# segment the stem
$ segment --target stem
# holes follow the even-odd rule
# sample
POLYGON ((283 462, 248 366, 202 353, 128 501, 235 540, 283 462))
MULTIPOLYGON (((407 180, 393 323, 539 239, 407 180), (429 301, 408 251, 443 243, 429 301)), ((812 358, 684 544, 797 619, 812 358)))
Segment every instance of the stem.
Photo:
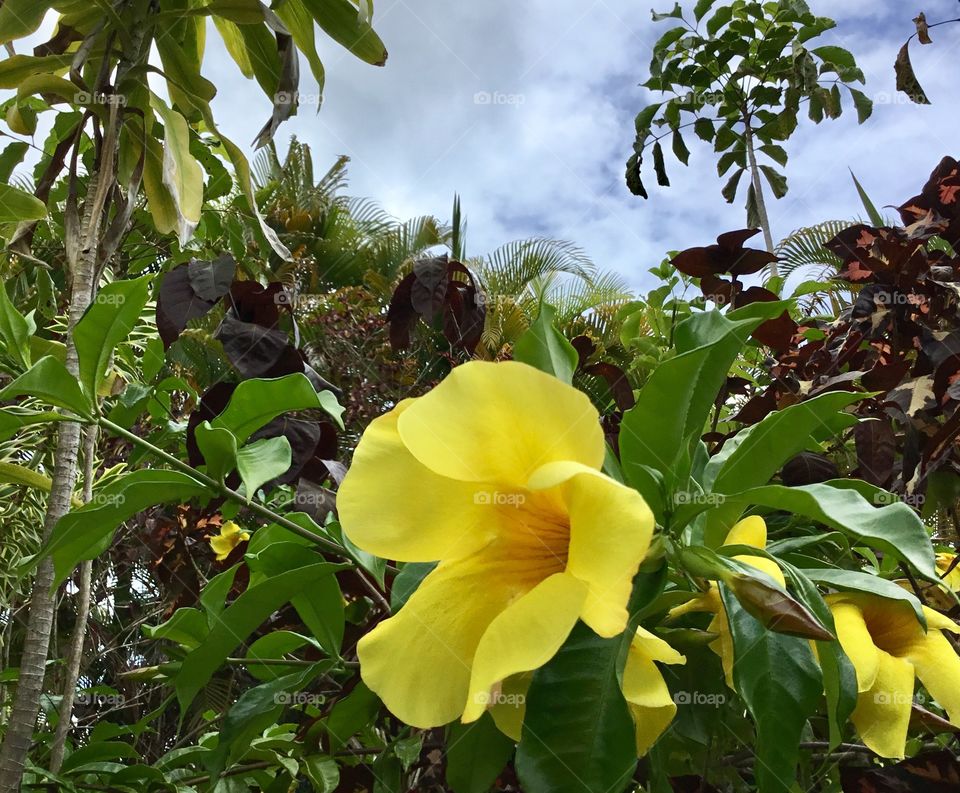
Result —
MULTIPOLYGON (((72 724, 72 714, 82 659, 83 646, 86 635, 91 595, 92 561, 86 560, 81 563, 79 588, 77 594, 77 615, 66 660, 66 676, 64 681, 57 725, 52 745, 49 765, 51 773, 58 774, 64 758, 66 740, 72 724)), ((92 491, 96 445, 98 432, 96 426, 88 426, 85 431, 84 440, 83 502, 87 504, 92 498, 92 491)))
MULTIPOLYGON (((752 182, 756 199, 757 210, 766 247, 770 253, 774 253, 774 245, 766 207, 763 189, 755 153, 753 136, 749 118, 746 118, 744 136, 752 182)), ((777 263, 773 261, 770 265, 770 272, 772 277, 777 277, 778 273, 777 263)))

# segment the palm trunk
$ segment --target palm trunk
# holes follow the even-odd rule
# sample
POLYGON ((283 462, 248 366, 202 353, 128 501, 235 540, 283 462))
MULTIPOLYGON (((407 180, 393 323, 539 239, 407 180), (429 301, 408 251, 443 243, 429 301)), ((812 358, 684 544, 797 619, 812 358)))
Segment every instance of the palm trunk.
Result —
MULTIPOLYGON (((54 573, 52 561, 47 555, 39 563, 33 584, 29 617, 16 692, 9 722, 0 751, 0 793, 16 793, 19 789, 39 710, 55 608, 54 573)), ((91 175, 80 231, 79 255, 71 262, 71 296, 66 337, 66 367, 73 376, 80 376, 72 330, 90 304, 98 265, 99 233, 106 194, 104 188, 112 179, 112 150, 108 172, 91 175)), ((81 425, 74 422, 60 422, 54 470, 43 530, 43 541, 47 541, 56 523, 69 511, 78 471, 77 461, 81 438, 81 425)))
MULTIPOLYGON (((759 168, 757 163, 752 132, 748 121, 745 127, 745 142, 752 184, 756 200, 757 211, 766 247, 770 253, 774 253, 774 245, 769 218, 767 212, 763 188, 759 168)), ((778 273, 777 263, 773 261, 770 265, 771 276, 776 277, 778 273)))
MULTIPOLYGON (((49 763, 50 772, 59 773, 64 757, 66 740, 72 724, 72 714, 82 659, 83 646, 87 631, 87 624, 91 595, 92 561, 83 561, 80 567, 80 581, 76 599, 77 607, 77 615, 66 660, 66 671, 59 711, 59 717, 53 741, 49 763)), ((97 427, 91 426, 86 429, 84 440, 84 460, 83 501, 87 502, 91 501, 97 433, 97 427)))

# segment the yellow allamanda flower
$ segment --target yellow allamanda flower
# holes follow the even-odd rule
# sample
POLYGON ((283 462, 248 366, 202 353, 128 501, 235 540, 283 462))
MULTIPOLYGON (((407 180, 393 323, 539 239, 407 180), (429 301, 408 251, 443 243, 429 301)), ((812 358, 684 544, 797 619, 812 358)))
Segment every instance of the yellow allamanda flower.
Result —
MULTIPOLYGON (((726 682, 730 689, 734 687, 733 675, 734 655, 733 641, 726 612, 716 583, 711 582, 708 590, 683 604, 672 609, 668 614, 671 619, 693 612, 708 612, 714 615, 707 630, 718 635, 709 645, 714 652, 720 656, 726 682)), ((767 530, 765 522, 761 516, 750 516, 738 522, 729 532, 725 540, 724 545, 745 545, 761 549, 765 548, 767 540, 767 530)), ((748 555, 740 555, 733 558, 767 574, 781 586, 785 588, 785 580, 782 572, 776 563, 764 557, 748 555)))
POLYGON ((855 668, 858 686, 858 701, 851 718, 864 744, 882 757, 903 758, 914 692, 915 678, 919 678, 931 696, 945 709, 952 724, 960 726, 960 658, 942 631, 960 633, 960 626, 933 609, 923 606, 928 628, 925 632, 911 608, 907 604, 864 593, 840 593, 826 596, 826 600, 833 614, 838 639, 855 668))
POLYGON ((216 554, 217 561, 224 561, 236 547, 241 543, 250 539, 250 534, 242 530, 234 521, 228 520, 222 524, 219 535, 208 536, 209 543, 216 554))
POLYGON ((941 552, 936 554, 936 566, 942 580, 947 587, 955 592, 960 592, 960 564, 955 564, 956 554, 952 553, 941 552))
MULTIPOLYGON (((655 520, 640 494, 601 473, 605 447, 597 412, 585 394, 525 364, 473 362, 459 366, 428 395, 405 401, 371 423, 363 435, 336 501, 343 531, 355 545, 378 556, 403 561, 440 561, 400 611, 367 633, 357 646, 363 679, 397 717, 414 727, 429 728, 460 718, 467 723, 526 688, 530 674, 556 654, 579 618, 603 638, 624 632, 632 580, 650 545, 655 520)), ((634 641, 623 686, 634 707, 658 712, 672 702, 653 661, 682 662, 666 644, 642 633, 634 641)), ((497 721, 516 737, 523 708, 513 707, 513 714, 497 721)))

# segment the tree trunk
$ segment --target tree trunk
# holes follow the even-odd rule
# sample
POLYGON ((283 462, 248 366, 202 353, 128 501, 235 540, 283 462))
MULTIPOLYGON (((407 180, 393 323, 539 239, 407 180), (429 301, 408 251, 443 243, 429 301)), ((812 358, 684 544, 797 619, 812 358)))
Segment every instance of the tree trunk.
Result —
MULTIPOLYGON (((83 646, 87 631, 87 624, 91 595, 92 561, 81 562, 79 587, 76 598, 77 616, 66 659, 66 671, 59 711, 59 717, 51 750, 49 769, 55 774, 59 773, 64 757, 66 740, 72 724, 72 714, 82 659, 83 646)), ((86 428, 84 439, 84 461, 83 500, 88 503, 92 498, 92 488, 97 435, 97 427, 91 426, 86 428)))
MULTIPOLYGON (((766 247, 770 253, 774 253, 774 244, 769 219, 767 212, 759 167, 757 163, 752 132, 748 121, 745 127, 745 142, 752 184, 756 200, 757 211, 766 247)), ((778 273, 777 263, 770 263, 770 273, 772 277, 777 277, 778 273)))
MULTIPOLYGON (((55 606, 54 571, 51 559, 47 555, 39 563, 32 588, 29 618, 20 665, 20 672, 11 715, 0 751, 0 793, 16 793, 19 789, 39 710, 55 606)), ((91 174, 80 230, 79 255, 71 262, 71 294, 67 332, 65 336, 67 370, 76 377, 80 375, 72 330, 90 304, 98 265, 99 236, 106 192, 101 187, 109 184, 113 179, 111 151, 109 173, 91 174)), ((56 523, 69 511, 78 471, 77 463, 81 437, 81 424, 73 422, 60 422, 54 469, 43 530, 43 541, 47 541, 56 523)))

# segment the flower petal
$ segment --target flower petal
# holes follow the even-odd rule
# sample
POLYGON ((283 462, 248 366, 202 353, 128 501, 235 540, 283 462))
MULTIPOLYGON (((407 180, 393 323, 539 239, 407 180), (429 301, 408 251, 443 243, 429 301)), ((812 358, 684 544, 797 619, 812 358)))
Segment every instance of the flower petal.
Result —
POLYGON ((960 663, 960 657, 946 637, 938 630, 932 628, 913 648, 906 657, 915 667, 917 676, 934 700, 947 711, 950 720, 955 726, 960 726, 960 663))
POLYGON ((879 668, 881 651, 876 647, 868 630, 862 613, 856 604, 843 599, 843 596, 834 596, 828 595, 826 599, 831 609, 835 623, 836 633, 843 649, 853 665, 856 673, 859 692, 869 691, 875 684, 879 668))
POLYGON ((526 696, 533 678, 533 671, 507 677, 503 682, 500 696, 489 709, 492 717, 499 730, 512 739, 519 742, 521 738, 522 726, 525 713, 526 696))
POLYGON ((478 502, 476 486, 441 476, 421 464, 404 446, 397 430, 398 420, 417 400, 406 400, 370 424, 359 442, 350 468, 337 493, 337 508, 343 530, 352 542, 362 549, 381 557, 403 561, 431 561, 462 556, 486 544, 492 536, 491 506, 478 502))
POLYGON ((904 758, 914 687, 914 668, 911 663, 882 651, 878 651, 879 656, 875 678, 870 689, 859 694, 858 701, 851 718, 864 744, 880 756, 891 758, 904 758))
POLYGON ((638 756, 644 756, 674 718, 677 708, 655 660, 668 663, 685 663, 685 659, 664 641, 640 628, 629 648, 622 678, 622 690, 635 724, 637 752, 638 756))
POLYGON ((570 538, 567 572, 589 585, 588 593, 581 618, 601 637, 613 637, 625 631, 628 618, 627 606, 632 588, 632 581, 649 547, 655 523, 652 513, 638 492, 619 483, 600 472, 577 463, 564 461, 541 466, 531 477, 528 486, 535 491, 560 487, 569 514, 570 538))
POLYGON ((464 722, 474 721, 482 715, 487 706, 498 699, 502 682, 512 675, 537 669, 551 659, 560 648, 577 621, 587 595, 587 586, 567 573, 556 573, 543 581, 525 595, 514 602, 494 619, 481 639, 474 658, 467 701, 462 718, 464 722))
POLYGON ((709 646, 714 652, 720 656, 726 684, 732 689, 734 688, 733 668, 735 661, 734 646, 728 618, 721 600, 718 609, 713 619, 707 628, 708 632, 717 633, 717 638, 712 641, 709 646))
MULTIPOLYGON (((729 532, 725 541, 725 545, 746 545, 765 550, 767 539, 767 528, 762 517, 754 515, 740 520, 729 532)), ((776 562, 761 556, 745 555, 739 555, 734 558, 738 561, 751 566, 767 574, 783 587, 787 586, 782 571, 776 562)))
POLYGON ((459 560, 443 562, 429 574, 399 612, 381 623, 359 641, 357 650, 364 682, 381 697, 388 709, 404 722, 419 728, 427 728, 448 723, 461 715, 467 699, 471 666, 480 640, 492 622, 511 602, 535 586, 500 545, 492 545, 478 553, 459 560))
POLYGON ((437 473, 466 482, 485 483, 511 488, 522 486, 537 467, 556 460, 572 460, 599 470, 604 459, 605 445, 597 411, 585 394, 547 374, 519 362, 496 363, 473 361, 457 367, 432 391, 416 400, 400 417, 398 429, 405 445, 417 459, 437 473))

